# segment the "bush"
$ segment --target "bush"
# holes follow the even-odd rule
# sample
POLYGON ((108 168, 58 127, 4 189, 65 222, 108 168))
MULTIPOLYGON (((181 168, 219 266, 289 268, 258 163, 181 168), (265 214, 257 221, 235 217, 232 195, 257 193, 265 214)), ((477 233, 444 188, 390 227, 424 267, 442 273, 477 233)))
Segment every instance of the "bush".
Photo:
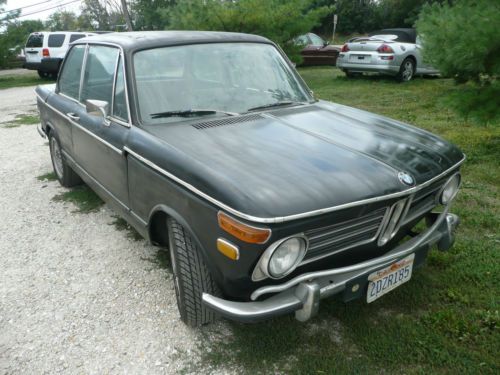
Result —
POLYGON ((441 71, 443 75, 453 77, 457 83, 465 83, 470 81, 473 85, 464 86, 462 92, 455 94, 451 101, 464 114, 471 114, 476 118, 487 121, 500 117, 500 109, 498 105, 498 100, 500 68, 500 41, 498 27, 500 23, 500 2, 488 0, 458 0, 452 6, 446 3, 442 5, 436 4, 425 6, 422 11, 416 25, 424 41, 424 54, 426 59, 441 71))
POLYGON ((322 17, 331 12, 330 7, 312 7, 314 0, 246 0, 232 1, 210 0, 203 1, 194 0, 179 2, 169 10, 169 29, 192 30, 209 30, 239 32, 262 35, 270 39, 282 47, 292 61, 300 63, 300 48, 292 42, 293 38, 310 31, 314 26, 318 25, 322 17))
POLYGON ((443 74, 455 77, 458 81, 463 82, 473 80, 477 82, 494 79, 500 74, 500 40, 498 26, 500 22, 500 2, 488 0, 460 0, 452 6, 446 4, 442 5, 434 4, 423 8, 417 26, 419 33, 425 37, 425 55, 443 74))

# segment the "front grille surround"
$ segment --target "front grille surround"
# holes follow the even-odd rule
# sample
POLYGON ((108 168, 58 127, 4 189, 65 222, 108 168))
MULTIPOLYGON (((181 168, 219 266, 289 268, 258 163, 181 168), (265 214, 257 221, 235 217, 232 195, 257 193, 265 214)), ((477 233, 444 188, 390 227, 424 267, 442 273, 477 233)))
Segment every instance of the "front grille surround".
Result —
MULTIPOLYGON (((382 233, 391 217, 393 211, 392 207, 402 200, 400 200, 392 205, 377 209, 373 211, 354 219, 348 220, 324 227, 312 229, 304 232, 305 237, 309 240, 309 247, 304 258, 300 264, 303 265, 320 259, 329 256, 343 252, 352 248, 374 243, 381 237, 382 233)), ((391 237, 392 239, 402 227, 414 220, 429 212, 439 205, 438 195, 446 179, 441 179, 428 187, 413 194, 408 195, 402 199, 405 203, 405 208, 391 237)))
POLYGON ((358 218, 345 221, 328 226, 305 231, 304 235, 308 238, 309 243, 309 247, 301 265, 347 250, 351 248, 363 245, 375 241, 379 234, 388 211, 388 207, 383 207, 362 216, 358 218))

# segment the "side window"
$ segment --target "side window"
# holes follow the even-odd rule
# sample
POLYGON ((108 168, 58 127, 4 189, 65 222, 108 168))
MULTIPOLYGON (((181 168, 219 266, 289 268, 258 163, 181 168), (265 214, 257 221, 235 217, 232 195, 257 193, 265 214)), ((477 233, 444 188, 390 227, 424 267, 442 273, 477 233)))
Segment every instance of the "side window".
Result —
POLYGON ((324 44, 324 42, 322 38, 315 34, 311 33, 310 32, 309 36, 312 42, 312 45, 317 46, 323 46, 324 44))
POLYGON ((111 104, 112 100, 112 93, 115 68, 119 50, 112 47, 91 45, 88 52, 84 75, 82 91, 80 101, 84 103, 88 99, 105 101, 111 104))
POLYGON ((126 101, 125 88, 124 78, 123 71, 123 61, 121 56, 120 58, 117 70, 115 87, 115 91, 113 105, 113 115, 118 118, 128 121, 128 114, 126 101))
POLYGON ((72 47, 65 60, 62 71, 59 76, 58 87, 61 93, 78 100, 79 96, 80 82, 81 73, 85 49, 85 45, 77 45, 72 47))
POLYGON ((71 43, 75 41, 84 37, 85 37, 85 34, 71 34, 70 37, 69 43, 71 43))
POLYGON ((60 47, 63 45, 65 37, 65 34, 50 34, 48 38, 48 47, 53 47, 55 48, 60 47))

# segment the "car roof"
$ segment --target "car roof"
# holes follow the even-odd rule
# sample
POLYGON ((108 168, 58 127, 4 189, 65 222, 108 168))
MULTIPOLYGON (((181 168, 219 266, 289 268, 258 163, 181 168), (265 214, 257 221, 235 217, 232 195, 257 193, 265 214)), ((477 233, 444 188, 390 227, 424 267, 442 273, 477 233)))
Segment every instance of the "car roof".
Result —
POLYGON ((393 28, 389 29, 384 29, 372 32, 369 33, 369 36, 380 35, 396 35, 397 37, 397 41, 409 43, 415 43, 416 39, 416 30, 413 28, 393 28))
POLYGON ((249 34, 224 32, 202 31, 143 31, 139 32, 128 32, 110 33, 97 35, 80 39, 74 42, 74 44, 93 43, 108 43, 117 45, 128 51, 166 46, 192 44, 196 44, 224 42, 252 42, 273 44, 269 39, 260 36, 249 34))
POLYGON ((40 31, 38 32, 33 32, 29 35, 51 34, 95 34, 98 32, 92 31, 40 31))

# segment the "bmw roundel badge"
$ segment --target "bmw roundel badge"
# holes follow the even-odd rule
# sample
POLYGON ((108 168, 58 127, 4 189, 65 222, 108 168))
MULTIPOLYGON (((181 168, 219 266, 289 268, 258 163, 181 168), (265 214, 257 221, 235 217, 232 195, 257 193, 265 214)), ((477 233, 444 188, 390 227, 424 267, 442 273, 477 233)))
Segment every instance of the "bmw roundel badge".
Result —
POLYGON ((402 183, 409 186, 413 186, 415 184, 415 180, 414 179, 411 175, 406 172, 399 172, 398 175, 398 177, 401 183, 402 183))

